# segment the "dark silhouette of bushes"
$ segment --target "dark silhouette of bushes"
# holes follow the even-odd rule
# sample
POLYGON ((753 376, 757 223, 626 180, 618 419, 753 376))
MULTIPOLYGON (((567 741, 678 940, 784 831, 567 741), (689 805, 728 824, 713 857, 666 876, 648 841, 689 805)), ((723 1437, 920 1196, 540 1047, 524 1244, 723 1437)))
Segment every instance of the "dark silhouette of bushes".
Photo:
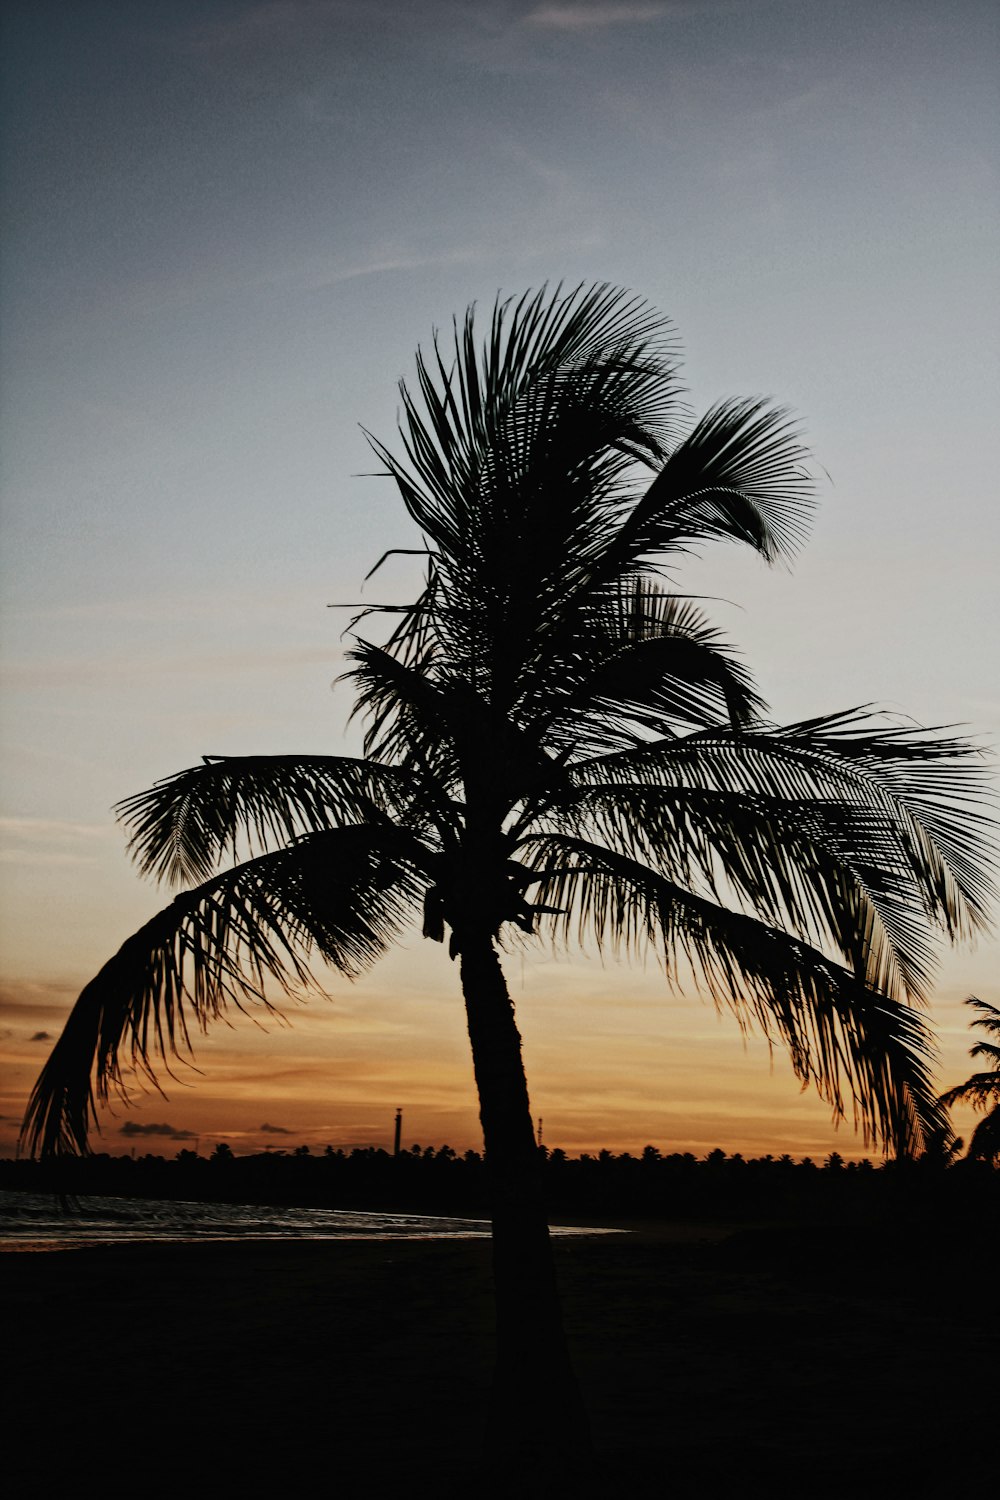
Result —
MULTIPOLYGON (((991 1201, 996 1213, 1000 1173, 979 1162, 946 1163, 932 1155, 915 1163, 847 1162, 835 1151, 822 1163, 768 1155, 754 1159, 715 1150, 702 1160, 689 1153, 664 1153, 649 1145, 638 1155, 606 1151, 570 1158, 563 1150, 540 1148, 550 1219, 652 1222, 814 1222, 832 1218, 861 1220, 984 1212, 991 1201)), ((290 1151, 237 1156, 222 1142, 206 1157, 184 1148, 175 1157, 96 1154, 86 1158, 0 1162, 0 1188, 82 1197, 111 1196, 477 1217, 488 1218, 488 1187, 482 1155, 471 1150, 460 1156, 451 1147, 415 1146, 396 1157, 378 1147, 314 1152, 304 1145, 290 1151)))

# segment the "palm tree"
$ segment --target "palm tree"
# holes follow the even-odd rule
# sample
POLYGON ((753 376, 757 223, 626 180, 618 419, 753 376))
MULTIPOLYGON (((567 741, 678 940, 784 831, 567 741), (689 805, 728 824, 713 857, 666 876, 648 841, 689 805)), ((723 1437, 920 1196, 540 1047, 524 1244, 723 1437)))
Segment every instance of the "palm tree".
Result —
MULTIPOLYGON (((989 1162, 995 1164, 1000 1163, 1000 1046, 992 1041, 977 1041, 970 1050, 970 1057, 985 1059, 991 1066, 987 1071, 974 1074, 963 1083, 943 1093, 938 1101, 940 1107, 949 1110, 959 1103, 970 1104, 974 1109, 984 1111, 986 1116, 977 1126, 972 1136, 967 1153, 969 1159, 989 1162)), ((1000 1039, 1000 1008, 972 996, 964 1002, 980 1014, 969 1023, 984 1030, 988 1036, 1000 1039)))
POLYGON ((958 939, 983 924, 988 893, 980 862, 977 768, 964 741, 896 725, 860 709, 779 728, 768 721, 750 675, 693 601, 671 591, 666 567, 709 540, 743 542, 770 562, 795 552, 813 505, 805 455, 787 414, 764 401, 724 401, 689 426, 671 326, 632 295, 601 285, 496 304, 481 344, 472 308, 447 351, 438 337, 417 359, 416 388, 402 384, 401 457, 369 438, 424 539, 425 585, 378 644, 356 633, 371 609, 356 615, 349 675, 367 729, 363 756, 210 757, 120 804, 140 871, 183 887, 171 904, 133 935, 82 992, 32 1093, 23 1129, 33 1151, 84 1151, 96 1105, 125 1092, 129 1073, 151 1078, 224 1010, 308 983, 311 958, 353 977, 370 966, 415 915, 459 964, 492 1189, 498 1356, 493 1437, 525 1463, 557 1433, 575 1446, 579 1416, 565 1354, 521 1044, 499 955, 535 935, 659 952, 671 982, 695 978, 740 1020, 788 1047, 795 1071, 885 1148, 909 1152, 941 1121, 930 1078, 931 1036, 915 1002, 927 990, 933 929, 958 939))

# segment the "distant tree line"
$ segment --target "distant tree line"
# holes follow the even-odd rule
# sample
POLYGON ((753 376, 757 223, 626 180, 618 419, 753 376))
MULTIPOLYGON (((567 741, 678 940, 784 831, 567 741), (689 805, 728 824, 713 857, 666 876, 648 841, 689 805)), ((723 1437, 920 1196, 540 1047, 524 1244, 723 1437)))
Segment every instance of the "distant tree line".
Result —
MULTIPOLYGON (((663 1153, 650 1144, 637 1155, 604 1151, 572 1157, 560 1149, 539 1148, 550 1217, 732 1221, 787 1217, 798 1219, 857 1212, 864 1215, 932 1212, 937 1204, 954 1214, 965 1204, 977 1214, 990 1201, 997 1205, 1000 1172, 983 1163, 955 1160, 944 1152, 931 1152, 915 1163, 848 1161, 834 1150, 821 1162, 769 1155, 750 1158, 716 1149, 700 1160, 691 1153, 663 1153)), ((206 1157, 184 1148, 175 1157, 98 1154, 45 1161, 0 1161, 0 1188, 78 1196, 118 1196, 489 1217, 489 1190, 484 1157, 472 1150, 460 1155, 448 1146, 413 1146, 396 1156, 377 1148, 313 1151, 308 1147, 238 1156, 223 1142, 206 1157)))

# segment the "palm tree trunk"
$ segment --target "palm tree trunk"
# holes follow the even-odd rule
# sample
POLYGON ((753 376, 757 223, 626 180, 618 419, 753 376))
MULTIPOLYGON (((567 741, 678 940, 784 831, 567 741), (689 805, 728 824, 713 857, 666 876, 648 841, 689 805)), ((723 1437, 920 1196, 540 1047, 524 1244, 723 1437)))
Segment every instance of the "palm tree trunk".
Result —
POLYGON ((594 1471, 587 1420, 567 1352, 543 1195, 542 1160, 536 1144, 514 1011, 491 935, 484 933, 462 941, 461 972, 492 1197, 493 1263, 496 1304, 497 1362, 486 1439, 486 1454, 493 1472, 500 1476, 497 1494, 553 1495, 570 1486, 585 1494, 594 1471))

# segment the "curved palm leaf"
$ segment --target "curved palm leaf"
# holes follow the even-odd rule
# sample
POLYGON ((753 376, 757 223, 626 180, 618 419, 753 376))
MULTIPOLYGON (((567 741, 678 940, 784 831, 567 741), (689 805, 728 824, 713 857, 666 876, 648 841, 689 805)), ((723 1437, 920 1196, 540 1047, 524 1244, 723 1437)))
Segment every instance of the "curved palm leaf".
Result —
MULTIPOLYGON (((966 1004, 977 1013, 971 1024, 990 1034, 1000 1037, 1000 1008, 973 996, 967 999, 966 1004)), ((971 1050, 974 1056, 983 1044, 978 1044, 971 1050)))
POLYGON ((155 1084, 154 1058, 169 1070, 169 1059, 190 1051, 190 1020, 203 1029, 232 1005, 240 1009, 250 1000, 271 1008, 265 987, 270 980, 286 992, 310 982, 308 959, 313 952, 351 978, 377 960, 405 920, 416 912, 425 887, 435 872, 433 859, 403 830, 357 826, 308 835, 280 851, 257 857, 181 895, 129 938, 81 993, 31 1095, 22 1132, 31 1151, 84 1150, 96 1102, 105 1102, 113 1091, 127 1097, 125 1068, 155 1084))
POLYGON ((709 411, 676 449, 629 518, 614 549, 615 556, 627 556, 630 563, 708 540, 735 540, 747 544, 769 561, 793 554, 804 539, 813 508, 813 481, 804 467, 807 455, 791 416, 761 400, 722 402, 709 411))
POLYGON ((845 1091, 853 1100, 855 1128, 860 1124, 866 1139, 893 1146, 903 1154, 915 1148, 926 1132, 942 1128, 945 1120, 931 1086, 932 1041, 929 1030, 917 1011, 872 990, 848 970, 779 929, 691 894, 633 859, 579 839, 551 836, 532 841, 532 852, 540 870, 539 893, 543 901, 563 910, 551 919, 554 933, 630 948, 654 943, 666 957, 668 975, 676 980, 676 961, 683 958, 716 999, 725 999, 742 1023, 756 1023, 768 1038, 779 1038, 788 1049, 797 1077, 814 1083, 839 1117, 845 1113, 845 1091))
POLYGON ((940 1095, 939 1103, 949 1110, 959 1103, 967 1104, 976 1109, 985 1109, 995 1104, 1000 1104, 1000 1075, 995 1071, 973 1075, 963 1083, 940 1095))
POLYGON ((432 676, 428 659, 404 662, 387 650, 360 639, 346 657, 354 664, 344 675, 355 687, 355 705, 351 716, 367 719, 364 747, 367 755, 386 765, 415 764, 431 779, 448 789, 459 786, 461 775, 456 739, 462 727, 449 712, 439 684, 432 676))
POLYGON ((647 581, 632 580, 607 592, 590 612, 587 631, 564 657, 556 648, 545 669, 534 672, 531 699, 517 711, 544 745, 558 752, 571 748, 573 760, 648 744, 652 735, 672 737, 683 728, 749 724, 764 707, 747 669, 733 656, 698 607, 647 581))
POLYGON ((241 839, 250 855, 283 845, 309 832, 399 816, 418 790, 404 770, 350 757, 281 755, 277 756, 205 757, 202 764, 162 779, 150 789, 122 800, 115 809, 130 834, 128 849, 142 873, 175 884, 208 879, 225 855, 235 859, 241 839))
POLYGON ((804 940, 832 945, 867 985, 898 999, 902 993, 921 999, 927 982, 932 955, 921 888, 909 868, 892 820, 877 812, 833 803, 756 798, 699 789, 599 786, 580 786, 552 801, 539 821, 556 831, 594 840, 637 859, 658 873, 712 899, 733 897, 748 911, 785 927, 804 940))
POLYGON ((535 742, 505 715, 494 712, 472 685, 451 671, 434 673, 424 662, 405 663, 364 641, 348 657, 358 664, 348 673, 357 688, 357 711, 369 717, 366 748, 371 754, 395 760, 419 779, 421 788, 413 807, 425 806, 442 839, 454 847, 467 800, 476 790, 491 803, 501 819, 517 799, 549 781, 555 772, 551 761, 540 752, 535 742))
POLYGON ((950 938, 966 936, 987 926, 995 856, 987 837, 993 826, 983 811, 984 787, 980 752, 974 746, 933 731, 888 726, 860 709, 779 729, 763 727, 745 731, 712 730, 586 760, 566 768, 571 780, 581 785, 593 779, 620 785, 682 786, 798 802, 818 800, 845 808, 868 809, 891 820, 901 860, 920 886, 926 918, 940 925, 950 938))

